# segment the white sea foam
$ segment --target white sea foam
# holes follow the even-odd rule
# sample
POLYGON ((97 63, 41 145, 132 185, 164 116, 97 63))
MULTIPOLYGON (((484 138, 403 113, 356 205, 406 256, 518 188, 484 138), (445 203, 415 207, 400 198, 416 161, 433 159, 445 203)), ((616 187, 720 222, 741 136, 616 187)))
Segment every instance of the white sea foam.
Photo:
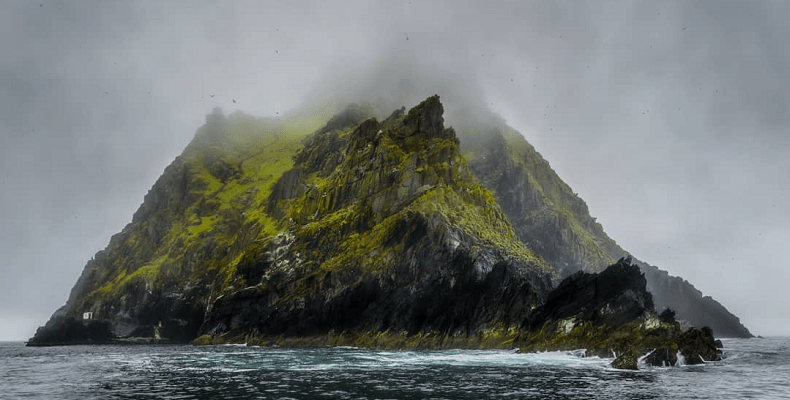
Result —
POLYGON ((46 348, 0 347, 0 393, 6 398, 60 398, 64 399, 143 398, 215 399, 224 398, 384 398, 395 399, 418 398, 452 399, 461 398, 591 398, 716 398, 725 393, 733 397, 782 398, 790 389, 785 379, 790 373, 790 339, 760 340, 727 340, 724 361, 695 365, 627 371, 610 368, 611 358, 583 357, 583 350, 521 354, 514 351, 379 351, 349 348, 296 349, 212 346, 196 348, 191 346, 65 347, 46 348))
POLYGON ((678 366, 682 366, 686 365, 686 360, 684 355, 679 351, 676 354, 677 361, 675 365, 678 366))

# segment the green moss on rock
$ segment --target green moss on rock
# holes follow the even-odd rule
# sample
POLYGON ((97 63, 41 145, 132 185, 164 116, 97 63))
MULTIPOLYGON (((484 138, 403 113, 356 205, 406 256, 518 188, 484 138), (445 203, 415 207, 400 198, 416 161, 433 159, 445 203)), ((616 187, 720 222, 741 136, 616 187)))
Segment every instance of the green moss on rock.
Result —
MULTIPOLYGON (((580 217, 587 209, 534 153, 534 149, 510 131, 503 133, 493 151, 467 152, 479 157, 470 164, 461 152, 455 130, 444 127, 443 108, 436 95, 408 111, 398 110, 383 122, 370 117, 370 110, 354 106, 332 118, 259 119, 238 112, 226 117, 218 109, 209 116, 191 143, 156 182, 129 224, 86 267, 63 311, 74 321, 86 310, 110 325, 114 336, 132 336, 162 322, 162 335, 199 344, 237 343, 296 346, 339 345, 394 349, 474 348, 519 348, 533 350, 589 348, 594 353, 617 351, 630 357, 649 344, 680 349, 659 340, 675 328, 644 317, 641 305, 605 323, 596 316, 546 313, 553 299, 548 290, 560 273, 523 242, 529 235, 511 224, 513 213, 559 232, 560 242, 573 245, 573 256, 583 261, 603 261, 607 256, 596 249, 595 223, 580 217), (473 173, 487 154, 497 155, 506 164, 500 177, 473 173), (532 188, 530 197, 508 201, 508 178, 532 188), (535 204, 551 209, 538 215, 524 211, 535 204)), ((620 296, 610 301, 613 309, 646 299, 620 296)), ((706 341, 705 337, 689 336, 690 349, 706 341)))

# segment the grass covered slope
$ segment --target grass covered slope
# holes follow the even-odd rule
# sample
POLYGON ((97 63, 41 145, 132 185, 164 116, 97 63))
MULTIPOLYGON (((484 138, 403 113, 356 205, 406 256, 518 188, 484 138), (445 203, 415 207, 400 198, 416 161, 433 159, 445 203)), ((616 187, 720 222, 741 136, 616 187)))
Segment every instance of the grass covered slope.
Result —
POLYGON ((189 340, 200 326, 205 309, 210 300, 244 283, 235 279, 235 269, 255 240, 280 233, 280 228, 264 210, 274 184, 281 175, 292 167, 294 154, 301 146, 301 140, 327 120, 320 115, 276 119, 259 119, 238 112, 226 117, 216 109, 187 148, 165 171, 146 196, 130 224, 111 238, 109 245, 89 261, 61 313, 81 318, 83 312, 92 312, 94 318, 112 321, 112 331, 116 336, 143 335, 162 320, 166 337, 189 340))
POLYGON ((471 169, 479 180, 495 194, 496 200, 513 224, 521 240, 530 248, 566 275, 580 270, 598 272, 615 261, 614 249, 620 249, 604 232, 602 226, 590 216, 586 203, 574 193, 570 187, 562 181, 542 156, 516 131, 497 118, 491 118, 488 124, 478 123, 461 134, 465 152, 469 155, 471 169))
POLYGON ((285 233, 263 243, 268 250, 246 269, 262 272, 261 283, 216 301, 203 329, 216 340, 262 340, 281 336, 300 337, 323 335, 336 330, 352 332, 362 340, 370 335, 438 332, 463 336, 476 335, 491 326, 521 323, 507 316, 512 312, 521 316, 547 292, 553 270, 522 244, 489 191, 475 181, 460 153, 454 131, 443 127, 442 106, 435 95, 408 112, 399 109, 383 122, 369 119, 356 126, 323 129, 305 141, 305 147, 296 155, 294 168, 283 175, 268 206, 280 217, 285 233), (504 303, 507 288, 484 302, 485 290, 470 294, 466 289, 479 286, 497 267, 505 275, 523 280, 516 287, 524 294, 517 304, 504 303))

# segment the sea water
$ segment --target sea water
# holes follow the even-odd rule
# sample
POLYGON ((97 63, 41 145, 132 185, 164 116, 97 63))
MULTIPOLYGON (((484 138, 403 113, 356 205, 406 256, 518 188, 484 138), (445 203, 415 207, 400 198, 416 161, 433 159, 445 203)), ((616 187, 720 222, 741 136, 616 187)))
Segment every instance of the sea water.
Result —
POLYGON ((610 368, 611 359, 581 356, 581 352, 552 352, 521 355, 513 351, 383 351, 349 348, 323 348, 301 349, 236 346, 146 345, 80 346, 27 348, 20 342, 0 343, 0 399, 69 399, 653 399, 790 398, 790 338, 724 339, 723 360, 699 365, 626 371, 610 368))

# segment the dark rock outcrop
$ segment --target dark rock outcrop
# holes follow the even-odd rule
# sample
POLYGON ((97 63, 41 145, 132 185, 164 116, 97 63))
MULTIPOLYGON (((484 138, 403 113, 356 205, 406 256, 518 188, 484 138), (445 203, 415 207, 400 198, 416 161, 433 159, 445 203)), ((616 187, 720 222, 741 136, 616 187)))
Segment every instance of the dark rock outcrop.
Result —
POLYGON ((651 313, 654 308, 651 294, 647 292, 644 276, 637 267, 631 264, 631 259, 621 259, 598 274, 578 272, 566 278, 550 293, 542 306, 538 308, 530 322, 530 326, 538 326, 550 321, 556 321, 572 318, 613 327, 619 326, 651 313))
POLYGON ((705 326, 701 329, 693 328, 677 336, 672 347, 663 346, 652 349, 643 359, 646 364, 656 366, 688 365, 699 364, 706 362, 720 360, 720 350, 718 349, 711 329, 705 326))
POLYGON ((84 320, 79 320, 65 313, 60 309, 53 316, 46 324, 38 329, 34 337, 29 340, 27 346, 48 346, 65 345, 88 344, 104 344, 111 343, 115 337, 112 333, 108 321, 84 320))
POLYGON ((680 326, 671 316, 671 311, 655 315, 651 294, 647 291, 644 277, 637 266, 631 263, 631 259, 624 258, 599 273, 593 274, 578 272, 563 280, 548 296, 545 302, 530 317, 527 323, 530 333, 521 349, 527 351, 558 349, 570 350, 584 348, 587 354, 615 358, 612 365, 621 369, 637 369, 640 362, 653 366, 668 366, 686 363, 691 364, 719 360, 719 356, 711 329, 706 327, 700 329, 692 328, 684 332, 680 326))

